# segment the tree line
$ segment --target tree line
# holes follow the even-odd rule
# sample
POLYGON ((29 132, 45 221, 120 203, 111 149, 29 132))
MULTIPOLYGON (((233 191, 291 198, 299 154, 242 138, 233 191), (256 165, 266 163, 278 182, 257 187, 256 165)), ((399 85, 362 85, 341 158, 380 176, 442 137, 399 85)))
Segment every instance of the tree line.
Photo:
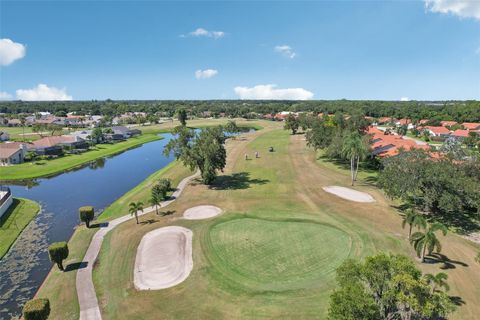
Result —
POLYGON ((190 116, 203 117, 216 117, 220 116, 254 118, 266 114, 275 114, 282 111, 324 113, 334 114, 336 111, 350 114, 357 111, 371 117, 385 117, 410 118, 414 120, 426 119, 437 120, 452 120, 460 122, 480 122, 480 101, 385 101, 363 100, 326 100, 304 101, 272 101, 250 100, 183 100, 122 101, 107 100, 103 101, 93 100, 91 101, 50 101, 46 102, 6 101, 0 102, 0 113, 15 115, 21 113, 32 113, 47 111, 59 116, 64 116, 68 112, 74 112, 80 115, 85 114, 103 115, 113 117, 129 112, 145 112, 149 114, 158 114, 169 117, 174 117, 178 109, 185 109, 190 116))

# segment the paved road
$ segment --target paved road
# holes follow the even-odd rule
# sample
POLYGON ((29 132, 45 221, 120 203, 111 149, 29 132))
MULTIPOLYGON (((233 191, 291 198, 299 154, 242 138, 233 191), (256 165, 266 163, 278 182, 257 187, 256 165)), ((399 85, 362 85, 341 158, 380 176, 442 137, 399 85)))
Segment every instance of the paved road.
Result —
MULTIPOLYGON (((132 215, 126 215, 108 222, 108 226, 104 227, 97 231, 93 237, 82 263, 87 264, 86 267, 78 270, 76 278, 76 288, 79 302, 80 312, 80 320, 101 320, 102 318, 92 278, 92 271, 94 263, 98 256, 104 238, 106 234, 120 224, 134 218, 132 215)), ((193 175, 185 178, 179 183, 176 190, 172 195, 172 199, 167 201, 162 202, 161 207, 165 207, 177 199, 191 180, 199 176, 199 171, 193 175)), ((143 209, 143 212, 138 212, 139 216, 149 213, 155 210, 154 206, 143 209)))

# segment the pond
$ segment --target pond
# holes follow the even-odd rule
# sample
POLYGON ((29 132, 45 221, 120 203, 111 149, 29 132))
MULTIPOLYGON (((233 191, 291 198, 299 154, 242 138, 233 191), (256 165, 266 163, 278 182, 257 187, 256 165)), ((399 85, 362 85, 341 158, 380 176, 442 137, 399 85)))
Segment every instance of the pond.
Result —
POLYGON ((45 278, 52 266, 47 253, 48 244, 69 239, 73 233, 74 227, 79 224, 78 213, 78 207, 85 205, 92 205, 97 210, 101 210, 109 206, 112 202, 137 185, 153 173, 164 167, 174 160, 173 156, 166 157, 162 154, 165 146, 172 138, 172 134, 163 134, 164 139, 148 143, 108 158, 99 159, 80 169, 64 173, 54 177, 36 180, 28 186, 8 185, 15 197, 22 197, 34 200, 41 204, 41 211, 22 233, 7 255, 0 262, 0 319, 8 319, 21 314, 21 308, 26 301, 31 299, 45 278))

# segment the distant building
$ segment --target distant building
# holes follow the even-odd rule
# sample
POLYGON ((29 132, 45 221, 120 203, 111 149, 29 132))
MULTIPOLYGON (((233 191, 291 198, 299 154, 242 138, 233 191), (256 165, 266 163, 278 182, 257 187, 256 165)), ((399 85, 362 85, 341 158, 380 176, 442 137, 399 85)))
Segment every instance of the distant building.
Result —
POLYGON ((455 125, 458 124, 456 121, 440 121, 441 126, 446 127, 450 127, 455 125))
POLYGON ((425 131, 429 133, 429 135, 436 137, 441 137, 445 138, 449 136, 450 134, 450 130, 445 127, 441 126, 424 126, 426 127, 422 127, 421 131, 425 131))
POLYGON ((467 130, 480 130, 480 123, 470 123, 464 122, 466 123, 462 123, 462 126, 467 130))

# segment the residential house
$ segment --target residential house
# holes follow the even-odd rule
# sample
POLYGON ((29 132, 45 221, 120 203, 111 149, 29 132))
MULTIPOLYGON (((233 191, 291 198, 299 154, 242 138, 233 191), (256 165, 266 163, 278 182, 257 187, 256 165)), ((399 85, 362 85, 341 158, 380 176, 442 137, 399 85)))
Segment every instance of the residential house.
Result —
POLYGON ((399 154, 401 150, 423 149, 427 150, 430 147, 426 144, 419 144, 414 140, 410 139, 406 139, 401 136, 397 135, 389 135, 375 127, 372 126, 368 128, 367 133, 372 136, 370 143, 372 150, 371 156, 385 157, 394 156, 399 154))
POLYGON ((113 133, 117 135, 122 135, 124 139, 127 139, 133 136, 141 134, 141 131, 137 129, 134 129, 128 128, 124 126, 113 126, 112 129, 113 133))
POLYGON ((428 132, 430 136, 446 138, 447 137, 450 135, 450 130, 445 127, 441 126, 425 126, 418 130, 428 132))
POLYGON ((396 120, 394 118, 390 117, 380 117, 377 122, 377 123, 381 125, 395 123, 396 120))
POLYGON ((9 127, 17 127, 22 125, 20 120, 18 119, 9 119, 7 125, 9 127))
POLYGON ((464 122, 466 123, 462 123, 462 126, 467 130, 480 130, 480 123, 470 123, 464 122))
POLYGON ((469 136, 469 130, 457 129, 451 133, 451 136, 457 140, 461 141, 469 136))
POLYGON ((441 126, 446 127, 450 127, 455 125, 458 124, 456 121, 440 121, 441 126))
POLYGON ((10 139, 10 135, 6 132, 0 131, 0 141, 6 141, 10 139))
POLYGON ((60 136, 51 136, 47 137, 37 140, 32 143, 33 145, 29 150, 35 151, 38 155, 59 155, 63 153, 63 148, 74 149, 84 149, 88 148, 88 143, 83 139, 79 137, 68 135, 62 135, 60 136))
POLYGON ((397 120, 395 123, 396 126, 407 126, 407 130, 408 128, 409 130, 414 128, 414 126, 411 119, 405 118, 404 118, 397 120))
POLYGON ((10 165, 23 163, 29 145, 25 143, 13 142, 0 143, 0 166, 10 165))

